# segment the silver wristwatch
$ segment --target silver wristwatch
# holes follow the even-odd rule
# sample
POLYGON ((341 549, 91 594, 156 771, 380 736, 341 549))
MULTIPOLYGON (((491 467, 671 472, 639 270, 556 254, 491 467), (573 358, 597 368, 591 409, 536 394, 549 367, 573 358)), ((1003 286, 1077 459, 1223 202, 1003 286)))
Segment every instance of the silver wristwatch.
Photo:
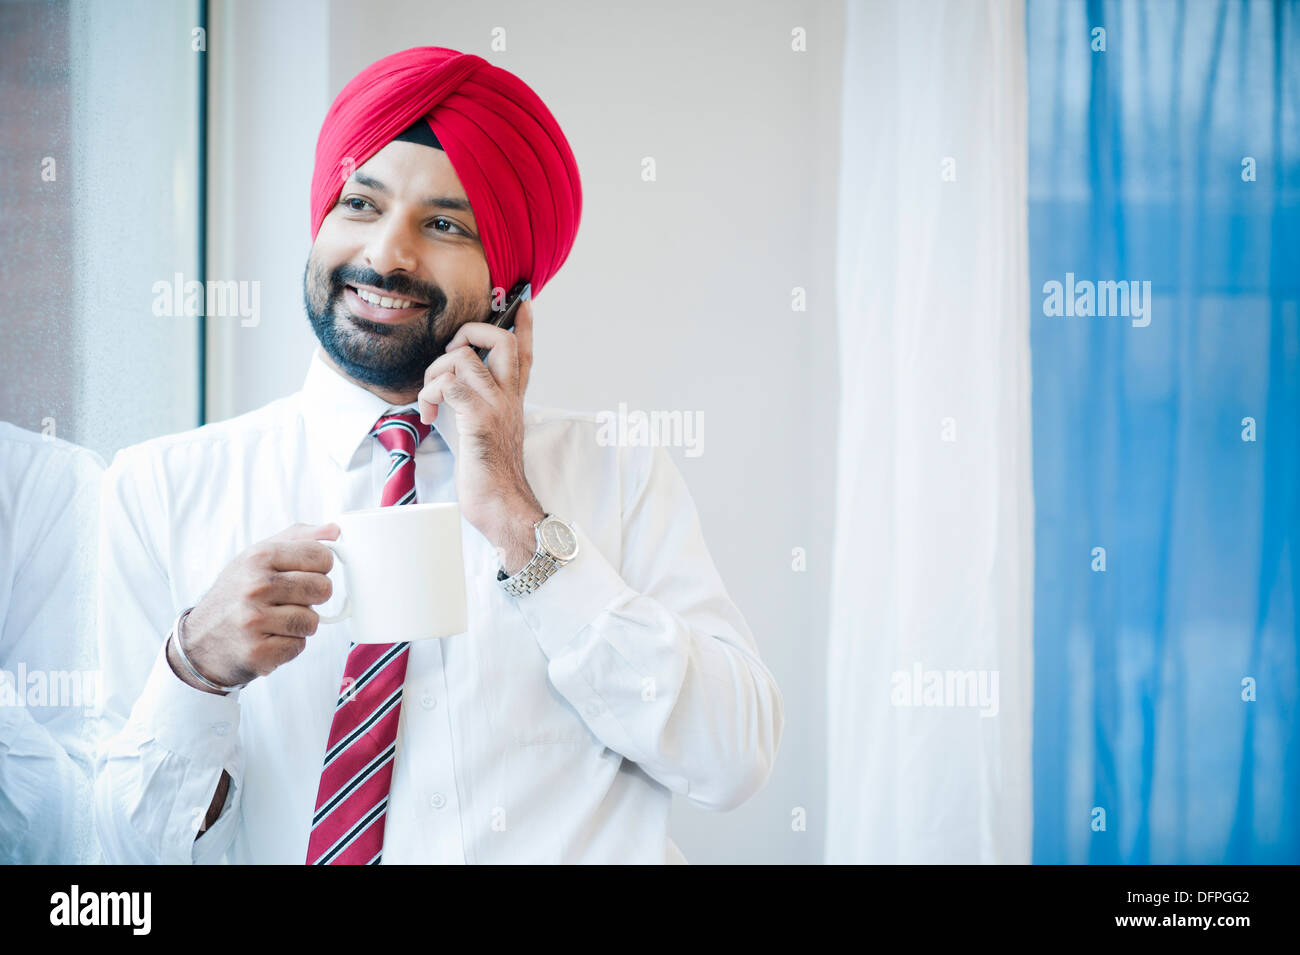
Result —
POLYGON ((571 525, 547 513, 543 519, 535 523, 536 551, 531 560, 513 576, 507 577, 503 568, 499 568, 497 578, 503 588, 513 596, 522 596, 532 593, 561 567, 573 559, 578 551, 578 540, 571 525))

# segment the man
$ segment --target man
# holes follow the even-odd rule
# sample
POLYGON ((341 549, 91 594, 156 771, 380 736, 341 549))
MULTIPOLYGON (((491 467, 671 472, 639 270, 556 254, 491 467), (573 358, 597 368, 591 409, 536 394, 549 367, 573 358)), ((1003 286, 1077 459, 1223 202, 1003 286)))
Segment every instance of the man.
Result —
POLYGON ((92 750, 86 730, 96 702, 94 646, 94 534, 103 461, 98 454, 46 433, 34 433, 0 421, 0 863, 85 863, 97 861, 90 821, 90 774, 92 750))
POLYGON ((107 683, 106 740, 97 763, 96 824, 109 862, 361 863, 684 862, 665 831, 672 792, 715 810, 735 807, 767 778, 784 726, 780 694, 708 556, 690 494, 663 449, 602 447, 594 416, 536 408, 523 402, 532 359, 532 302, 521 305, 513 332, 487 324, 507 290, 526 280, 537 293, 569 255, 582 207, 577 164, 552 114, 525 83, 476 56, 429 46, 403 51, 372 64, 345 87, 326 116, 317 147, 312 193, 313 245, 304 279, 307 312, 320 342, 301 392, 241 417, 123 450, 107 472, 103 499, 101 653, 107 683), (330 600, 332 517, 347 510, 412 502, 459 501, 469 601, 468 632, 409 644, 352 645, 346 624, 321 628, 315 607, 330 600))

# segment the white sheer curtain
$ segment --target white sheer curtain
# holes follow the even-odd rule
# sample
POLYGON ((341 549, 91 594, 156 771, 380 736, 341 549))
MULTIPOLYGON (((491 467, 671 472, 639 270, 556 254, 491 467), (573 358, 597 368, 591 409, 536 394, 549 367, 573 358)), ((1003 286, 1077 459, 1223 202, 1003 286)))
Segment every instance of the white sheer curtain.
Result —
POLYGON ((1032 843, 1033 511, 1030 446, 1024 11, 1021 0, 982 2, 849 2, 846 22, 837 283, 841 389, 837 516, 829 659, 829 782, 826 859, 830 863, 1029 863, 1032 843))

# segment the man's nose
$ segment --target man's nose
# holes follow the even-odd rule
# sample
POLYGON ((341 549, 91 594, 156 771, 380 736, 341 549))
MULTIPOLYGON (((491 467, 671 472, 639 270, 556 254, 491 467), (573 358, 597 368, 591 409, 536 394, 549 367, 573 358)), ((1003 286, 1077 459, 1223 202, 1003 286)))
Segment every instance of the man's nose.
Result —
POLYGON ((378 225, 365 249, 366 263, 374 270, 382 275, 395 271, 414 272, 418 267, 418 259, 415 250, 417 238, 405 224, 394 217, 378 225))

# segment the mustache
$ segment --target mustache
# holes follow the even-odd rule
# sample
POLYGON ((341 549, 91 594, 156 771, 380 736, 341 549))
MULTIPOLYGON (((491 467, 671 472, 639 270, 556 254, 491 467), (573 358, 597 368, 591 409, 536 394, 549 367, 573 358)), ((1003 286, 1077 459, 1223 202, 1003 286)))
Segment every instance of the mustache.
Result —
POLYGON ((437 315, 447 303, 446 295, 436 286, 425 285, 400 274, 384 277, 374 270, 347 265, 336 267, 330 274, 331 298, 341 295, 345 285, 366 285, 390 294, 395 298, 401 298, 426 304, 437 315))

